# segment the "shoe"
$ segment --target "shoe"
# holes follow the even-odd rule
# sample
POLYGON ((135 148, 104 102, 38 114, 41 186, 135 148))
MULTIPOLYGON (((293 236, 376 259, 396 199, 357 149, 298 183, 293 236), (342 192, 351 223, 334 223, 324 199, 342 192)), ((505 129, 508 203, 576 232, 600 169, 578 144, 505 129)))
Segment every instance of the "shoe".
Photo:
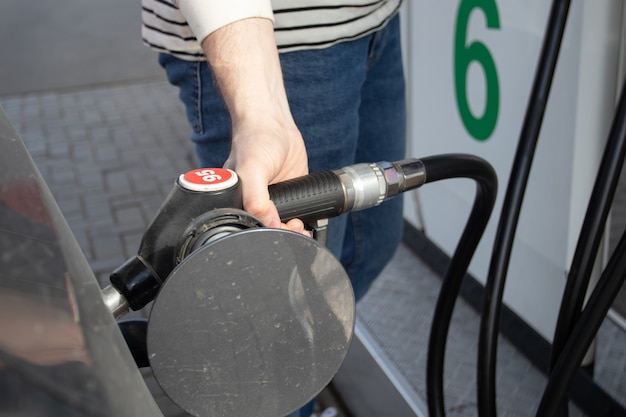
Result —
POLYGON ((333 407, 328 407, 318 416, 321 417, 337 417, 338 415, 337 409, 333 407))

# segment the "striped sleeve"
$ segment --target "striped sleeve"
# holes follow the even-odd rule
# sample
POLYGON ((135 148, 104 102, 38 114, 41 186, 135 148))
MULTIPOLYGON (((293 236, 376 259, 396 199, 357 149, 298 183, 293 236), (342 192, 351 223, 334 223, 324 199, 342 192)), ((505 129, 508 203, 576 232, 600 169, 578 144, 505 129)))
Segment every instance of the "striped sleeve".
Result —
POLYGON ((272 6, 270 0, 238 0, 234 1, 212 0, 176 0, 177 5, 188 23, 191 30, 200 41, 214 31, 233 22, 252 17, 261 17, 273 20, 272 6))
POLYGON ((262 17, 274 20, 275 35, 279 53, 301 50, 325 48, 341 42, 358 38, 384 27, 399 9, 402 0, 343 0, 339 2, 327 0, 235 0, 231 1, 207 0, 142 0, 142 37, 145 44, 160 52, 167 52, 186 60, 205 60, 199 41, 218 28, 235 21, 251 17, 262 17))
POLYGON ((340 42, 358 38, 381 28, 393 17, 400 6, 402 0, 344 0, 339 4, 331 2, 313 2, 305 0, 274 0, 275 32, 277 43, 281 52, 295 50, 324 48, 340 42))
POLYGON ((184 17, 178 8, 170 0, 142 0, 142 25, 141 32, 144 43, 151 48, 157 51, 171 53, 180 58, 186 60, 203 60, 204 56, 199 43, 184 17))

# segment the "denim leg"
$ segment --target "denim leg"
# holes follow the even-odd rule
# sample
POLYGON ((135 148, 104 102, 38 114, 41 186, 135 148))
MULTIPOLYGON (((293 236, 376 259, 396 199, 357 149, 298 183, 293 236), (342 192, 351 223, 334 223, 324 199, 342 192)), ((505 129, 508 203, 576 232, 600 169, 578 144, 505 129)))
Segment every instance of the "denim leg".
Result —
MULTIPOLYGON (((359 110, 359 138, 355 160, 357 162, 397 161, 406 157, 406 109, 405 88, 401 50, 399 16, 396 16, 385 29, 375 34, 371 40, 366 80, 361 91, 361 104, 359 110)), ((403 199, 401 194, 377 207, 351 214, 343 249, 341 260, 351 279, 357 300, 361 298, 394 254, 402 238, 403 230, 403 199)))
POLYGON ((222 167, 230 152, 231 126, 231 121, 212 74, 206 62, 196 62, 184 61, 167 54, 159 54, 159 63, 165 70, 169 83, 179 88, 179 97, 185 107, 187 118, 192 130, 190 140, 196 144, 196 153, 201 167, 222 167))
POLYGON ((285 417, 309 417, 313 414, 314 408, 314 401, 312 400, 304 406, 298 410, 295 411, 287 416, 285 417))
MULTIPOLYGON (((343 43, 324 50, 299 52, 280 55, 290 107, 306 143, 310 170, 335 169, 359 162, 395 161, 405 157, 406 131, 405 89, 400 40, 399 16, 396 16, 383 30, 355 41, 343 43)), ((394 254, 402 236, 402 196, 374 208, 330 219, 328 247, 341 261, 351 279, 357 300, 365 294, 373 281, 394 254)))
MULTIPOLYGON (((281 64, 290 107, 295 121, 302 134, 306 144, 310 172, 340 168, 354 163, 359 136, 359 111, 361 87, 365 81, 365 72, 368 44, 368 39, 361 39, 353 42, 343 43, 324 50, 294 52, 281 55, 281 64)), ((327 244, 328 249, 339 259, 341 255, 345 232, 349 214, 330 219, 327 244)))

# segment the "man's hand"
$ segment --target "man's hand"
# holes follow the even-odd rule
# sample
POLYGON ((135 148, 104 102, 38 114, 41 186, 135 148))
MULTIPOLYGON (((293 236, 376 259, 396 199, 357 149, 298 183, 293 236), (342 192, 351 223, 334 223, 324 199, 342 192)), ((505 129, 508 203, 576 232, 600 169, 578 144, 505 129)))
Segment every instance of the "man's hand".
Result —
POLYGON ((274 35, 272 21, 262 18, 251 18, 234 22, 215 31, 203 40, 202 45, 232 119, 232 150, 224 167, 235 170, 241 179, 244 209, 270 227, 281 227, 300 232, 305 231, 302 222, 297 220, 281 224, 276 208, 269 198, 267 185, 307 174, 308 170, 306 150, 302 137, 293 120, 286 97, 274 35))

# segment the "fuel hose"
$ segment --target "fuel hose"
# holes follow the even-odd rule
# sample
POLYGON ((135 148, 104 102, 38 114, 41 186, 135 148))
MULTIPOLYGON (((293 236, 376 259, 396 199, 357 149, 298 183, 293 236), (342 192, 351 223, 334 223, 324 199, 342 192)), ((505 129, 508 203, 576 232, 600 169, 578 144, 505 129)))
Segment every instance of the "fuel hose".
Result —
POLYGON ((477 376, 478 416, 483 417, 493 417, 497 416, 496 401, 496 381, 497 343, 501 307, 507 272, 520 211, 551 86, 569 10, 569 0, 554 0, 548 20, 546 32, 524 121, 510 175, 494 243, 494 247, 485 288, 485 294, 482 311, 479 335, 477 376))
POLYGON ((443 375, 447 337, 451 318, 462 281, 466 274, 470 262, 487 225, 495 202, 497 191, 497 177, 492 167, 483 160, 477 157, 459 154, 449 154, 422 159, 426 175, 426 183, 455 178, 470 178, 476 183, 476 191, 473 205, 464 229, 443 279, 435 309, 429 338, 426 382, 429 413, 432 417, 445 415, 444 400, 443 375))

